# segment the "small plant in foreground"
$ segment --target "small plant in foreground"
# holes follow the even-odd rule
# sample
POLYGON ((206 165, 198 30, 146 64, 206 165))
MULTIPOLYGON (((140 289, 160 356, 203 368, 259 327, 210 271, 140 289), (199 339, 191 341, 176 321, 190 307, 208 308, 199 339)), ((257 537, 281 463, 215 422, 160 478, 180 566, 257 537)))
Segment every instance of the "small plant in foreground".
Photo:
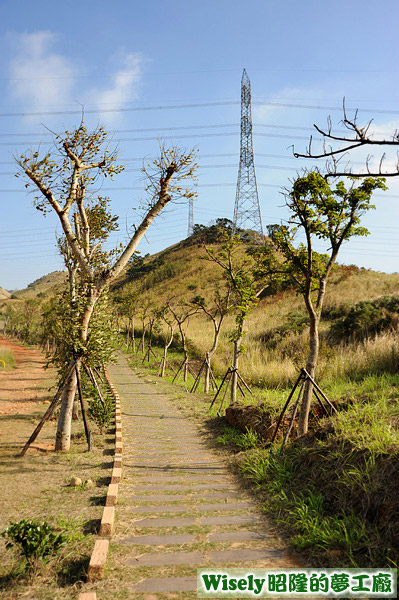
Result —
POLYGON ((37 521, 28 519, 24 519, 18 522, 12 522, 0 535, 6 539, 6 549, 16 548, 26 561, 28 570, 32 568, 36 561, 40 560, 44 562, 52 555, 56 554, 66 543, 67 539, 63 533, 56 533, 50 525, 44 521, 37 521))

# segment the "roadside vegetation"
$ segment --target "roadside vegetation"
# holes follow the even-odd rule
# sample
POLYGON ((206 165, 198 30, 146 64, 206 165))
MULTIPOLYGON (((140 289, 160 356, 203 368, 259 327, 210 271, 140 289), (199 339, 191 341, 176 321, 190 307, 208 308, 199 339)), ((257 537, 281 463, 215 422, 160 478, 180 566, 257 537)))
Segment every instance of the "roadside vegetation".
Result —
POLYGON ((3 369, 7 370, 15 368, 16 364, 15 357, 13 352, 11 349, 4 347, 0 345, 0 371, 3 369))

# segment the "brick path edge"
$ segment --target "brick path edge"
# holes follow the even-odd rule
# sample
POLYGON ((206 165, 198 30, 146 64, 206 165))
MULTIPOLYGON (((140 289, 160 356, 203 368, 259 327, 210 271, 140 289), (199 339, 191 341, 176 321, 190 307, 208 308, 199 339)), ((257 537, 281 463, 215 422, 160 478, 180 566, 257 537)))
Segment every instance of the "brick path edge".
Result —
MULTIPOLYGON (((120 398, 109 378, 107 370, 104 365, 104 373, 105 379, 115 401, 115 449, 113 470, 110 483, 108 487, 107 498, 101 522, 99 536, 101 537, 96 542, 91 557, 87 575, 87 581, 92 582, 103 578, 108 549, 109 538, 112 534, 114 529, 115 507, 117 500, 118 487, 122 474, 122 424, 120 404, 120 398), (112 507, 108 505, 112 503, 112 507)), ((79 600, 89 599, 95 599, 96 595, 92 592, 87 594, 80 594, 79 600)))

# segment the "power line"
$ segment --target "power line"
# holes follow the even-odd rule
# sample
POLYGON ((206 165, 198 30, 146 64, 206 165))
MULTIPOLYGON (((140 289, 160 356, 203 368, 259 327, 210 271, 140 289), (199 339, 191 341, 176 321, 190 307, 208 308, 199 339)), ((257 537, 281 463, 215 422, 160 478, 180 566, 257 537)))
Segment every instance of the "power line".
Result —
MULTIPOLYGON (((107 192, 112 191, 144 191, 144 187, 132 186, 115 186, 113 187, 103 187, 99 188, 99 191, 107 192)), ((199 184, 196 187, 199 189, 205 188, 228 187, 235 187, 236 184, 228 182, 217 182, 219 183, 199 184)), ((265 187, 270 188, 277 189, 283 192, 283 186, 278 184, 258 183, 258 187, 265 187)), ((25 190, 21 189, 0 189, 0 193, 16 193, 25 194, 29 193, 25 190)), ((375 194, 373 198, 382 198, 399 199, 399 194, 375 194)), ((30 190, 31 193, 34 190, 30 190)))
MULTIPOLYGON (((155 106, 134 106, 114 108, 107 108, 85 109, 84 114, 115 113, 151 111, 197 108, 232 106, 241 103, 235 100, 230 101, 190 103, 182 104, 167 104, 155 106)), ((252 104, 267 106, 283 108, 337 111, 342 112, 342 106, 326 106, 310 104, 288 103, 261 101, 256 100, 252 104)), ((6 112, 0 113, 0 117, 52 116, 69 115, 82 115, 82 109, 75 109, 73 110, 49 111, 50 110, 40 111, 6 112)), ((399 114, 399 110, 361 108, 360 111, 382 114, 399 114)), ((357 109, 351 108, 346 108, 349 112, 357 109)))
MULTIPOLYGON (((191 125, 168 127, 162 126, 146 128, 122 129, 109 130, 106 132, 110 135, 132 133, 140 133, 158 131, 174 131, 218 128, 239 127, 239 123, 229 123, 227 124, 213 124, 191 125)), ((260 123, 254 122, 253 124, 254 128, 267 128, 291 130, 298 130, 311 132, 315 131, 314 127, 310 127, 294 125, 286 125, 271 123, 260 123)), ((23 132, 19 133, 9 132, 0 133, 0 137, 54 137, 54 135, 62 135, 62 132, 55 133, 49 132, 23 132)), ((379 132, 383 135, 389 135, 391 132, 379 132)), ((333 134, 341 132, 333 130, 331 130, 333 134)))

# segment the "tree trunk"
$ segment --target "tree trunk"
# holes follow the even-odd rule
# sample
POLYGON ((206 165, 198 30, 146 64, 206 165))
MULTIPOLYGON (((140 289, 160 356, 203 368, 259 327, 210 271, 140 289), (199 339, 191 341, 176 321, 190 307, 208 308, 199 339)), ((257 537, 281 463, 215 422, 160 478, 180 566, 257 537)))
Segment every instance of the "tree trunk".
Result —
POLYGON ((210 373, 211 369, 210 360, 210 353, 208 352, 206 354, 205 363, 205 367, 204 388, 204 393, 209 393, 210 381, 210 373))
POLYGON ((140 345, 141 352, 144 354, 145 340, 145 326, 143 325, 142 335, 140 345))
POLYGON ((134 354, 135 350, 135 331, 134 322, 134 318, 132 318, 131 321, 131 339, 132 351, 134 354))
POLYGON ((167 351, 167 347, 164 347, 163 355, 161 364, 161 368, 160 377, 163 378, 165 374, 166 361, 167 351))
MULTIPOLYGON (((306 370, 310 376, 314 379, 319 350, 319 331, 318 333, 319 317, 316 315, 311 315, 310 334, 310 346, 308 358, 306 366, 306 370)), ((298 424, 298 435, 305 435, 308 431, 309 416, 311 404, 313 388, 313 384, 308 380, 305 384, 303 396, 299 413, 298 424)))
MULTIPOLYGON (((68 382, 63 394, 60 413, 59 415, 56 435, 55 446, 55 451, 68 451, 70 448, 71 432, 71 428, 73 408, 77 385, 76 371, 74 370, 68 382)), ((70 367, 72 365, 73 359, 71 359, 70 367)))
MULTIPOLYGON (((77 389, 77 384, 76 371, 74 370, 67 384, 62 400, 60 413, 58 421, 55 445, 55 450, 66 451, 70 450, 71 428, 74 402, 77 389)), ((98 296, 97 292, 90 290, 88 298, 88 303, 82 315, 82 319, 79 327, 79 337, 83 347, 84 347, 87 341, 89 324, 98 296)), ((77 368, 80 368, 80 361, 77 361, 77 368)))
POLYGON ((237 373, 239 360, 241 341, 242 343, 242 335, 239 339, 234 342, 234 347, 233 366, 232 364, 234 370, 232 374, 231 385, 231 404, 236 403, 237 395, 237 388, 238 378, 237 373))

